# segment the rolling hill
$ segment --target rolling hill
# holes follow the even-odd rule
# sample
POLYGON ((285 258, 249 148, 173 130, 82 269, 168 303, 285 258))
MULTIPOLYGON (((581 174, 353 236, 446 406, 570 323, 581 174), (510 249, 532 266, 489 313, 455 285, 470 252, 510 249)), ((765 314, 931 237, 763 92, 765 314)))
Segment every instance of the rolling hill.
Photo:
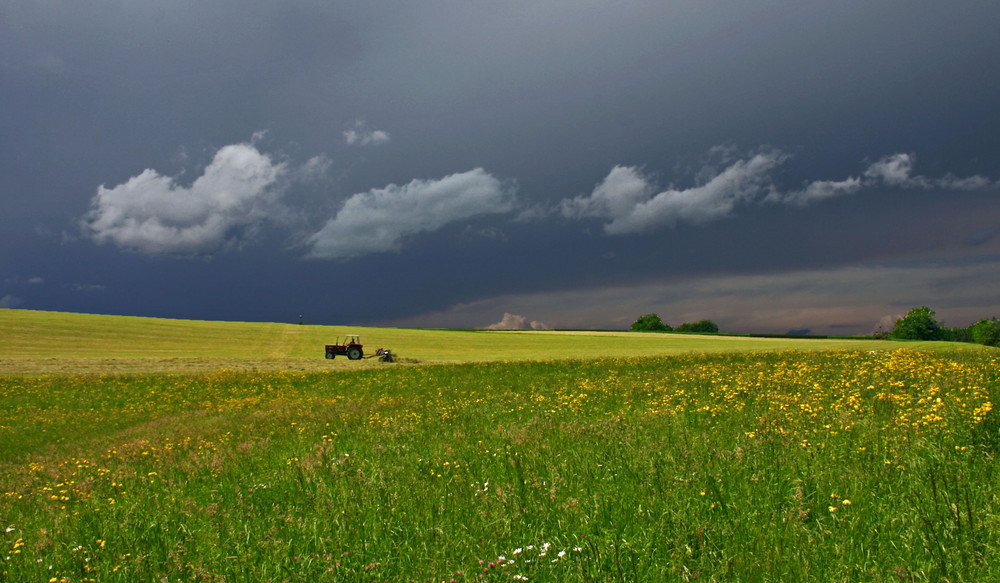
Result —
MULTIPOLYGON (((455 363, 460 362, 646 356, 709 352, 888 348, 897 343, 869 340, 774 338, 643 333, 620 331, 508 331, 375 328, 264 323, 201 321, 5 309, 0 310, 0 373, 117 372, 186 372, 221 369, 300 370, 331 370, 383 365, 374 359, 355 362, 342 358, 325 360, 323 346, 348 332, 359 333, 369 355, 382 346, 401 356, 404 363, 455 363)), ((906 343, 910 347, 929 347, 932 343, 906 343)))

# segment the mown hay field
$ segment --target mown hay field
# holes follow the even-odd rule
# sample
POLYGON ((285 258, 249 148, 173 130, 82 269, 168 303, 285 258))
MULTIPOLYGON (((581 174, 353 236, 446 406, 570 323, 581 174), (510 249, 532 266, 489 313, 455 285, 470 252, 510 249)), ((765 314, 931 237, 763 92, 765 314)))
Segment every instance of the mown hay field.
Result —
MULTIPOLYGON (((375 361, 349 362, 343 358, 324 360, 322 347, 347 333, 360 333, 368 354, 382 346, 401 356, 404 362, 426 364, 471 362, 673 355, 681 353, 788 350, 863 349, 872 345, 873 340, 757 338, 621 332, 437 330, 193 321, 0 309, 0 373, 149 372, 204 372, 218 369, 299 371, 352 370, 376 365, 375 361)), ((879 343, 877 347, 904 346, 916 349, 940 349, 944 343, 879 343)))
POLYGON ((994 408, 1000 383, 997 350, 917 349, 873 342, 863 348, 708 352, 690 350, 666 355, 375 366, 353 370, 213 370, 202 372, 8 374, 0 380, 0 581, 987 581, 1000 579, 1000 515, 996 466, 1000 421, 994 408))

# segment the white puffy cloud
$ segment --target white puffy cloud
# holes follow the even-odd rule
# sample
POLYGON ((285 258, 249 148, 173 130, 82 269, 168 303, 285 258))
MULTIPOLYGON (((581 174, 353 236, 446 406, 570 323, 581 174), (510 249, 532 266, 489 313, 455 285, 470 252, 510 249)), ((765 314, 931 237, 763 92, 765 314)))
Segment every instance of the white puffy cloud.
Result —
POLYGON ((523 316, 506 312, 503 317, 499 322, 487 326, 486 329, 493 330, 523 330, 527 329, 542 330, 550 329, 547 325, 539 321, 532 321, 528 323, 527 318, 523 316))
POLYGON ((931 178, 912 174, 915 158, 912 154, 898 153, 884 157, 871 165, 864 173, 867 186, 875 186, 880 183, 889 187, 954 190, 973 191, 993 187, 994 183, 989 179, 980 175, 962 178, 949 174, 941 178, 931 178))
POLYGON ((952 190, 977 191, 993 187, 1000 185, 995 183, 988 178, 980 175, 975 175, 970 177, 960 178, 949 174, 942 178, 937 180, 937 185, 943 189, 952 190))
POLYGON ((611 220, 603 226, 607 234, 626 234, 647 232, 662 227, 673 227, 679 222, 700 224, 730 216, 738 203, 762 199, 774 190, 769 173, 787 157, 779 151, 767 151, 736 161, 698 186, 682 190, 673 188, 658 192, 656 186, 636 167, 616 166, 590 195, 564 200, 560 207, 563 215, 569 218, 597 218, 611 220))
POLYGON ((111 188, 101 185, 91 203, 91 209, 80 221, 85 234, 100 243, 110 242, 119 247, 149 254, 201 254, 215 252, 226 246, 243 242, 253 231, 253 227, 273 210, 282 193, 280 182, 286 171, 286 164, 273 162, 269 156, 261 153, 251 144, 242 143, 223 147, 216 154, 212 162, 190 186, 179 185, 175 180, 149 169, 123 183, 111 188))
POLYGON ((767 201, 780 202, 802 206, 825 199, 854 193, 861 189, 863 185, 861 179, 856 177, 852 177, 841 181, 813 181, 801 190, 788 193, 774 193, 767 201))
POLYGON ((309 159, 295 170, 294 175, 295 180, 303 182, 314 182, 325 178, 333 164, 329 157, 325 155, 318 155, 309 159))
POLYGON ((922 177, 911 177, 912 167, 914 159, 910 154, 898 153, 883 158, 869 166, 863 175, 871 181, 881 182, 889 186, 908 187, 929 187, 929 182, 922 177))
POLYGON ((75 292, 81 292, 88 293, 105 291, 107 287, 101 284, 77 283, 73 283, 66 286, 69 289, 75 292))
POLYGON ((20 285, 24 284, 33 285, 40 285, 45 283, 45 279, 39 276, 34 276, 26 277, 15 275, 5 278, 4 282, 8 284, 13 284, 20 285))
POLYGON ((561 208, 563 215, 570 218, 598 217, 607 218, 628 216, 639 205, 649 200, 655 192, 654 186, 638 167, 616 165, 602 182, 597 185, 589 196, 582 196, 562 201, 561 208))
POLYGON ((357 120, 352 128, 343 132, 345 142, 349 145, 372 146, 384 144, 390 142, 390 137, 389 133, 383 130, 373 130, 369 129, 367 123, 363 120, 357 120))
POLYGON ((399 250, 404 238, 420 233, 436 231, 448 224, 487 214, 507 213, 514 208, 514 190, 480 168, 469 171, 450 175, 438 180, 415 180, 401 186, 395 184, 351 196, 338 213, 306 241, 310 248, 309 257, 328 259, 346 259, 372 253, 399 250))
POLYGON ((962 178, 949 174, 942 178, 932 178, 913 174, 915 158, 912 154, 898 153, 888 155, 869 165, 860 177, 853 177, 840 181, 813 181, 801 190, 777 195, 777 201, 791 204, 804 205, 828 198, 855 193, 863 189, 884 187, 906 189, 933 189, 974 191, 992 187, 993 183, 988 178, 978 175, 962 178))

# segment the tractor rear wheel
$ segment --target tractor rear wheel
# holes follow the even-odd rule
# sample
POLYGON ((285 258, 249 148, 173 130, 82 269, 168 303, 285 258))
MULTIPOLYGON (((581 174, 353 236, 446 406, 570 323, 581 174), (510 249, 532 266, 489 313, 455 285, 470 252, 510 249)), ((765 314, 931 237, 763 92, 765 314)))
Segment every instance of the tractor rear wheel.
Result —
POLYGON ((357 360, 361 359, 363 354, 361 349, 357 347, 352 347, 347 350, 347 355, 350 360, 357 360))

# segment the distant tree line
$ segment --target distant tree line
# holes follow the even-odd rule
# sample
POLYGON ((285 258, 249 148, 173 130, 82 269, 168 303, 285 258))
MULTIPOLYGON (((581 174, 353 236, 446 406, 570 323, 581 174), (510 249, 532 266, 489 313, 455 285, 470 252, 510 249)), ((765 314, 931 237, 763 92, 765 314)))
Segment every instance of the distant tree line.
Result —
POLYGON ((935 318, 935 312, 927 307, 918 307, 910 310, 904 317, 897 320, 894 329, 887 334, 875 334, 878 336, 896 339, 933 340, 976 343, 990 346, 1000 346, 1000 321, 996 317, 989 319, 982 319, 966 328, 948 328, 939 323, 935 318))
POLYGON ((703 320, 693 323, 684 323, 680 325, 675 329, 668 324, 664 323, 658 315, 654 313, 641 316, 631 326, 631 331, 646 332, 669 332, 673 331, 680 332, 705 333, 719 333, 719 328, 715 323, 709 320, 703 320))
MULTIPOLYGON (((933 340, 976 343, 989 346, 1000 347, 1000 318, 983 319, 965 328, 947 328, 936 320, 934 311, 927 307, 912 308, 904 317, 897 319, 894 329, 888 332, 880 331, 873 334, 877 338, 884 338, 918 340, 933 340)), ((719 333, 719 327, 709 319, 693 323, 685 323, 675 328, 663 322, 657 314, 651 313, 639 317, 631 326, 631 331, 644 332, 668 332, 719 333)))

